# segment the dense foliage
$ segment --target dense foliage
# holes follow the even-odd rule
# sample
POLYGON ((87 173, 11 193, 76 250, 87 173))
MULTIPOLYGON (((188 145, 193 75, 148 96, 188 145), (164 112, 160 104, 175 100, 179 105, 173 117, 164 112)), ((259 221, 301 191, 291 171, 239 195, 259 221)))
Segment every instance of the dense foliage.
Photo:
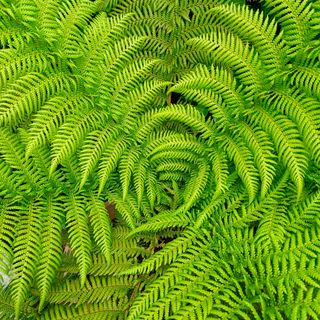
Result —
POLYGON ((263 0, 259 1, 219 0, 0 0, 0 271, 9 276, 10 282, 0 290, 0 319, 39 319, 126 320, 277 319, 320 319, 320 174, 320 50, 319 42, 320 0, 263 0))

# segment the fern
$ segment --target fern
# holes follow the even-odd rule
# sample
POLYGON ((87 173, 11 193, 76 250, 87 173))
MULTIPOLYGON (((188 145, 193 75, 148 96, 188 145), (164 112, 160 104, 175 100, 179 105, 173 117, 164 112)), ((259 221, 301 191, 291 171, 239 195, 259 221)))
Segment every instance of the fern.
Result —
POLYGON ((0 289, 0 319, 177 319, 318 319, 320 315, 319 302, 319 176, 319 14, 319 0, 264 0, 253 2, 238 0, 165 1, 147 0, 132 1, 74 0, 0 0, 0 279, 9 279, 0 289))

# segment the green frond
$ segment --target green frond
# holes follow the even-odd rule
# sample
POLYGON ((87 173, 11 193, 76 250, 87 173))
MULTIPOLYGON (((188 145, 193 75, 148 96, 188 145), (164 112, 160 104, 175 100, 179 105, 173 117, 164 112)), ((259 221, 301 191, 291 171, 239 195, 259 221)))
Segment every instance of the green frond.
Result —
POLYGON ((135 148, 131 148, 133 149, 128 149, 123 155, 120 160, 119 164, 119 168, 120 180, 122 185, 123 195, 123 200, 125 200, 128 194, 132 174, 136 164, 139 158, 139 151, 135 148))
POLYGON ((154 60, 148 59, 143 60, 139 59, 132 62, 126 65, 122 70, 122 72, 117 74, 114 80, 114 84, 115 90, 114 97, 117 97, 121 103, 123 96, 122 94, 134 89, 137 88, 141 81, 149 78, 153 67, 160 62, 154 58, 154 60))
POLYGON ((192 242, 192 238, 194 237, 194 233, 190 231, 189 232, 185 232, 183 236, 177 238, 167 244, 159 251, 144 261, 140 264, 129 269, 121 273, 122 275, 129 274, 142 274, 151 273, 152 271, 156 271, 162 267, 168 265, 176 259, 180 255, 184 253, 192 242))
POLYGON ((20 214, 19 207, 10 201, 1 198, 0 205, 0 242, 1 240, 0 254, 2 258, 0 262, 0 271, 4 271, 7 267, 6 265, 6 261, 9 261, 13 254, 12 247, 15 235, 15 228, 19 220, 20 214))
POLYGON ((1 195, 5 195, 4 194, 13 196, 14 197, 18 194, 20 190, 23 190, 24 184, 21 180, 18 175, 14 174, 13 170, 10 167, 4 160, 0 160, 0 172, 2 179, 1 177, 0 186, 0 190, 1 195))
POLYGON ((290 83, 298 88, 305 88, 306 92, 319 98, 320 96, 320 88, 319 69, 320 67, 318 63, 313 63, 307 60, 306 63, 293 63, 291 69, 288 70, 288 74, 290 77, 290 83))
POLYGON ((167 159, 169 160, 163 159, 163 162, 159 163, 159 164, 156 169, 157 172, 168 172, 168 173, 176 171, 182 171, 183 173, 190 174, 193 170, 193 165, 186 161, 182 161, 178 159, 167 159))
POLYGON ((39 13, 37 17, 37 24, 41 35, 49 45, 53 45, 54 43, 58 41, 58 31, 59 33, 58 17, 59 17, 57 8, 60 4, 60 1, 48 0, 38 0, 34 3, 36 3, 39 13))
POLYGON ((47 69, 50 62, 54 62, 54 56, 46 56, 43 52, 37 51, 23 53, 19 53, 17 50, 9 49, 6 50, 0 50, 0 91, 4 90, 8 84, 17 79, 25 75, 30 72, 42 72, 47 69))
POLYGON ((281 25, 283 32, 283 36, 284 40, 290 47, 291 54, 295 55, 299 49, 303 49, 307 45, 310 38, 310 22, 313 12, 311 4, 309 1, 297 1, 287 0, 283 1, 275 0, 263 0, 264 6, 269 9, 268 11, 268 15, 274 16, 279 24, 281 25))
POLYGON ((264 110, 257 107, 255 113, 250 115, 250 118, 263 128, 272 138, 278 154, 283 163, 289 169, 291 178, 294 182, 297 188, 297 195, 299 199, 303 189, 304 182, 304 178, 308 163, 307 153, 305 147, 300 139, 300 136, 296 126, 290 119, 282 115, 272 116, 264 110))
POLYGON ((41 310, 46 302, 49 291, 61 262, 61 252, 62 240, 61 236, 63 216, 63 207, 58 202, 53 200, 53 197, 48 197, 45 202, 43 207, 44 211, 43 216, 43 227, 41 237, 41 248, 39 258, 39 262, 36 277, 37 286, 39 290, 40 297, 39 310, 41 310))
POLYGON ((258 221, 266 214, 270 213, 271 210, 278 205, 279 202, 285 197, 287 189, 289 182, 289 173, 287 170, 279 179, 274 182, 272 187, 266 195, 262 199, 258 198, 246 208, 247 207, 242 206, 240 212, 235 213, 233 211, 233 215, 224 221, 227 228, 231 228, 241 226, 241 227, 246 226, 247 223, 258 221))
POLYGON ((296 124, 302 139, 312 156, 312 158, 319 167, 320 164, 320 151, 319 149, 320 137, 319 133, 320 121, 319 102, 313 98, 305 96, 297 91, 292 92, 278 91, 274 91, 267 96, 265 100, 272 109, 279 110, 283 114, 290 117, 296 124))
MULTIPOLYGON (((128 63, 132 62, 133 58, 139 51, 145 39, 140 37, 135 38, 126 38, 119 41, 114 44, 112 48, 114 50, 108 50, 104 53, 102 63, 100 72, 95 72, 94 75, 97 78, 92 80, 93 79, 88 78, 92 84, 96 93, 98 96, 98 106, 104 108, 107 106, 112 107, 112 96, 114 89, 114 80, 118 74, 121 69, 125 67, 128 63)), ((115 106, 111 111, 117 116, 118 109, 115 106)))
POLYGON ((24 188, 28 190, 28 188, 37 188, 41 184, 42 180, 36 167, 34 167, 33 162, 29 159, 25 159, 24 150, 24 145, 17 134, 12 133, 8 129, 4 128, 0 128, 0 154, 4 160, 14 171, 13 171, 18 179, 24 183, 24 188))
POLYGON ((180 151, 187 150, 200 155, 198 156, 203 156, 205 153, 205 149, 202 141, 199 141, 199 138, 187 133, 168 132, 163 136, 156 136, 150 135, 150 141, 146 147, 146 151, 149 155, 151 157, 158 153, 166 151, 175 150, 180 151))
POLYGON ((309 196, 302 202, 290 209, 291 213, 289 217, 291 222, 286 225, 286 230, 289 230, 291 232, 303 232, 306 227, 310 227, 315 224, 318 225, 319 223, 317 215, 319 208, 320 202, 320 192, 318 191, 309 196))
POLYGON ((252 96, 257 91, 261 90, 263 78, 258 55, 249 45, 244 43, 241 39, 230 33, 223 32, 223 29, 218 29, 214 32, 211 32, 210 34, 188 40, 188 44, 197 50, 195 54, 196 55, 195 60, 198 62, 208 64, 223 65, 224 67, 233 71, 234 75, 239 81, 239 82, 245 86, 248 96, 252 96), (201 59, 203 55, 205 59, 201 59))
POLYGON ((40 108, 43 103, 52 95, 60 93, 64 91, 67 92, 74 90, 77 82, 71 77, 67 77, 66 75, 54 74, 49 77, 45 77, 40 74, 30 72, 26 75, 18 79, 7 87, 0 96, 0 102, 1 106, 0 111, 0 123, 2 126, 6 126, 10 125, 12 127, 20 123, 40 108))
POLYGON ((95 130, 89 133, 85 139, 79 155, 79 162, 82 174, 81 181, 79 188, 80 189, 83 187, 87 179, 92 172, 99 161, 104 151, 107 147, 108 143, 111 143, 113 139, 117 136, 118 130, 112 127, 104 130, 95 130))
POLYGON ((243 98, 237 88, 237 83, 232 73, 225 69, 219 68, 214 66, 208 67, 203 65, 199 65, 194 70, 184 77, 170 89, 170 92, 177 92, 181 93, 189 99, 194 99, 199 103, 209 106, 207 99, 202 102, 201 97, 213 92, 212 97, 218 105, 218 99, 215 99, 215 94, 221 96, 226 105, 226 110, 219 111, 227 114, 225 117, 229 117, 227 111, 234 112, 233 108, 235 109, 244 107, 244 103, 243 98))
POLYGON ((259 224, 258 231, 256 234, 256 239, 257 243, 261 243, 262 247, 269 246, 274 246, 278 251, 281 244, 284 240, 286 235, 285 228, 289 222, 285 209, 280 205, 273 207, 272 211, 265 213, 259 224))
POLYGON ((93 234, 95 241, 101 250, 107 260, 109 263, 111 259, 112 237, 112 229, 111 222, 106 209, 105 204, 100 198, 96 198, 93 194, 91 198, 91 202, 89 205, 90 213, 89 215, 90 223, 93 228, 93 234))
POLYGON ((135 283, 137 282, 136 277, 113 276, 107 277, 99 277, 89 276, 84 287, 81 286, 79 280, 66 280, 64 283, 54 287, 50 294, 49 299, 50 303, 61 304, 67 302, 77 307, 83 304, 102 303, 112 299, 114 300, 122 298, 124 301, 129 290, 134 287, 135 283))
POLYGON ((84 285, 86 277, 86 275, 91 264, 91 245, 92 247, 88 225, 88 216, 85 210, 85 204, 82 197, 74 194, 70 194, 65 198, 67 211, 66 216, 66 220, 68 235, 72 249, 74 250, 74 254, 77 260, 79 267, 81 284, 84 285))
POLYGON ((2 287, 0 289, 0 309, 1 307, 0 319, 3 320, 9 319, 13 319, 14 315, 14 307, 12 304, 12 299, 9 293, 9 291, 2 287))
POLYGON ((124 152, 128 147, 128 139, 122 136, 121 136, 110 143, 102 154, 101 159, 99 165, 99 169, 98 173, 99 177, 99 195, 102 192, 109 177, 112 171, 116 168, 121 157, 124 152))
POLYGON ((297 231, 291 234, 285 241, 282 249, 285 254, 291 254, 295 257, 299 257, 299 261, 303 257, 307 257, 311 261, 318 258, 320 246, 319 237, 319 233, 320 231, 318 225, 314 227, 312 225, 310 228, 303 231, 297 231))
POLYGON ((211 122, 205 120, 204 116, 195 108, 189 105, 184 106, 182 105, 171 105, 167 107, 159 110, 149 112, 142 116, 138 124, 137 136, 137 140, 141 141, 157 126, 161 125, 165 121, 172 120, 181 122, 187 125, 200 132, 205 136, 209 136, 212 132, 211 122))
POLYGON ((153 103, 163 90, 167 86, 172 83, 160 81, 146 81, 141 84, 135 90, 131 90, 129 94, 123 98, 117 98, 113 106, 114 107, 118 107, 121 111, 121 106, 130 105, 130 109, 126 115, 125 114, 124 126, 131 129, 135 126, 137 121, 138 115, 140 113, 146 109, 150 109, 149 105, 153 103))
POLYGON ((102 303, 83 304, 78 307, 60 305, 56 305, 52 307, 47 309, 43 314, 40 319, 47 320, 51 319, 62 320, 80 319, 87 320, 100 320, 104 319, 109 320, 120 320, 125 319, 124 315, 125 303, 122 301, 113 300, 109 301, 106 301, 102 303))
POLYGON ((131 235, 133 235, 141 233, 156 232, 171 228, 184 227, 188 226, 190 222, 190 218, 188 213, 184 212, 183 207, 182 210, 168 211, 167 212, 163 210, 161 213, 149 219, 147 222, 136 227, 132 230, 131 235))
POLYGON ((156 175, 153 171, 149 171, 147 172, 146 185, 146 191, 151 210, 154 210, 154 208, 159 199, 160 189, 159 191, 159 186, 157 180, 156 175))
POLYGON ((14 303, 15 315, 17 320, 23 305, 24 301, 28 294, 28 291, 33 281, 39 260, 39 256, 41 235, 43 228, 42 221, 38 218, 43 208, 40 202, 30 200, 30 203, 26 203, 20 209, 19 221, 15 228, 15 231, 13 247, 13 255, 12 268, 13 278, 10 283, 11 290, 14 303))
POLYGON ((204 222, 209 219, 210 216, 215 215, 213 216, 217 216, 219 215, 215 212, 220 212, 220 211, 226 200, 226 197, 222 195, 214 196, 213 197, 209 204, 204 207, 199 214, 195 222, 194 227, 195 229, 199 228, 204 225, 204 222))
POLYGON ((198 165, 198 170, 192 172, 190 179, 187 184, 183 195, 185 199, 184 211, 185 210, 189 210, 196 202, 199 199, 207 185, 210 171, 210 167, 209 166, 205 161, 201 161, 198 165))
POLYGON ((215 183, 216 183, 216 187, 215 194, 219 194, 224 192, 227 188, 227 182, 229 173, 228 168, 227 158, 226 153, 220 150, 215 150, 209 153, 209 158, 212 162, 211 170, 213 171, 215 183))
POLYGON ((146 171, 147 163, 146 159, 139 159, 135 167, 135 169, 133 172, 133 179, 135 190, 137 194, 138 206, 141 203, 145 187, 146 171))
MULTIPOLYGON (((171 150, 169 149, 168 151, 164 151, 158 152, 150 157, 150 160, 151 164, 154 163, 161 163, 167 159, 175 159, 185 161, 189 163, 196 164, 199 155, 195 153, 188 150, 171 150)), ((169 172, 164 173, 169 175, 169 172)), ((172 172, 170 173, 174 173, 176 172, 172 172)))
POLYGON ((214 16, 217 23, 220 23, 228 28, 245 40, 250 41, 258 51, 261 60, 262 60, 266 75, 270 80, 274 79, 276 70, 281 69, 281 66, 285 58, 286 51, 283 43, 281 34, 277 36, 277 25, 275 21, 270 19, 269 16, 264 16, 262 12, 254 11, 247 6, 242 6, 232 4, 228 5, 219 5, 209 11, 214 16))
POLYGON ((88 28, 84 31, 83 39, 81 42, 81 49, 84 55, 84 59, 82 67, 83 72, 85 76, 94 76, 95 70, 96 72, 97 64, 101 64, 106 53, 106 48, 111 45, 118 40, 119 34, 123 33, 128 26, 132 18, 131 14, 109 18, 107 16, 104 12, 101 12, 90 24, 88 28))
POLYGON ((243 122, 240 126, 240 132, 247 144, 253 154, 254 158, 255 165, 259 171, 259 175, 261 180, 261 196, 264 197, 267 193, 273 181, 275 176, 275 172, 276 158, 273 152, 274 146, 270 141, 267 134, 263 131, 258 129, 254 129, 247 124, 243 122))
POLYGON ((33 121, 30 126, 29 133, 29 139, 28 143, 26 147, 26 157, 30 156, 33 152, 35 150, 40 147, 46 143, 50 142, 57 132, 58 128, 66 121, 67 117, 76 112, 79 104, 85 109, 89 108, 90 101, 87 97, 80 95, 72 96, 67 98, 62 96, 56 96, 48 100, 41 108, 33 117, 33 121))
MULTIPOLYGON (((1 309, 0 318, 2 320, 13 320, 14 318, 15 313, 14 308, 14 304, 12 300, 12 297, 8 288, 3 288, 5 287, 0 286, 0 311, 1 309)), ((33 307, 34 300, 32 299, 31 299, 25 303, 22 308, 22 311, 19 316, 19 320, 22 319, 20 320, 36 319, 37 315, 37 314, 33 307)))
POLYGON ((136 225, 136 220, 132 211, 129 204, 128 197, 127 198, 123 200, 123 198, 119 195, 121 194, 114 192, 116 193, 113 193, 109 196, 111 200, 115 203, 116 208, 119 212, 124 220, 131 229, 134 229, 136 225))
POLYGON ((107 116, 106 114, 93 110, 84 115, 76 115, 68 117, 65 122, 58 130, 52 142, 52 161, 50 171, 50 175, 55 170, 59 163, 71 156, 75 152, 77 148, 82 142, 89 130, 97 129, 99 125, 107 116))
POLYGON ((158 319, 169 316, 171 309, 174 313, 183 304, 189 288, 196 287, 198 283, 194 282, 196 277, 205 277, 206 273, 210 272, 210 266, 208 269, 208 259, 200 253, 205 253, 211 256, 209 252, 205 250, 207 242, 201 234, 198 239, 198 240, 191 245, 166 271, 164 275, 161 276, 146 287, 145 291, 136 299, 130 310, 128 320, 135 319, 147 319, 151 317, 158 319), (173 296, 174 293, 177 299, 170 300, 173 296), (201 263, 199 259, 202 259, 200 257, 206 261, 201 263), (191 270, 188 272, 188 267, 191 270))
POLYGON ((252 202, 256 196, 258 191, 259 185, 259 177, 258 172, 256 168, 251 154, 246 146, 238 144, 231 137, 225 136, 223 144, 225 152, 228 154, 229 158, 233 160, 237 172, 244 184, 248 192, 249 197, 249 201, 252 202))
POLYGON ((64 1, 59 5, 57 14, 58 18, 57 21, 58 27, 56 31, 56 45, 58 51, 62 57, 77 58, 81 53, 78 44, 82 40, 79 36, 78 28, 84 28, 88 25, 90 16, 95 12, 95 3, 89 0, 68 0, 64 1))

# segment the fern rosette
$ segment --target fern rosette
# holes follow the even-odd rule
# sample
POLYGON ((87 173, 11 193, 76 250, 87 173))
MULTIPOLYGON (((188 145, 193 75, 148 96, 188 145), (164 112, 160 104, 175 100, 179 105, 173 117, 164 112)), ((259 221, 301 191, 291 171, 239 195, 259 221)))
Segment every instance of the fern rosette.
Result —
POLYGON ((208 1, 100 0, 0 0, 0 272, 9 275, 9 284, 0 289, 0 319, 110 319, 114 320, 171 319, 316 319, 320 318, 319 299, 319 212, 320 116, 319 93, 319 0, 208 1))

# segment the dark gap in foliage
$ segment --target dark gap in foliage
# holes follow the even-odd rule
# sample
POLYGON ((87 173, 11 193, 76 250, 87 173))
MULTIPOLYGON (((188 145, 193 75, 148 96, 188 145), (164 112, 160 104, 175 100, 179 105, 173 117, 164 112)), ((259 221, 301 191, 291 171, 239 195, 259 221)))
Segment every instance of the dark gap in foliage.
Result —
POLYGON ((276 26, 277 27, 276 30, 276 35, 279 35, 281 32, 281 27, 279 23, 277 23, 276 26))
POLYGON ((91 15, 92 19, 95 19, 100 13, 101 12, 97 11, 95 12, 91 15))
POLYGON ((189 12, 188 16, 191 21, 194 15, 193 11, 191 10, 189 10, 189 12))
POLYGON ((181 94, 174 92, 172 92, 171 95, 171 103, 174 104, 178 102, 181 97, 181 94))
POLYGON ((116 216, 116 211, 115 204, 113 203, 111 203, 107 201, 105 202, 105 206, 108 212, 110 220, 113 221, 115 220, 116 216))
POLYGON ((258 10, 262 11, 262 3, 258 0, 246 0, 246 5, 248 6, 254 10, 258 10))

